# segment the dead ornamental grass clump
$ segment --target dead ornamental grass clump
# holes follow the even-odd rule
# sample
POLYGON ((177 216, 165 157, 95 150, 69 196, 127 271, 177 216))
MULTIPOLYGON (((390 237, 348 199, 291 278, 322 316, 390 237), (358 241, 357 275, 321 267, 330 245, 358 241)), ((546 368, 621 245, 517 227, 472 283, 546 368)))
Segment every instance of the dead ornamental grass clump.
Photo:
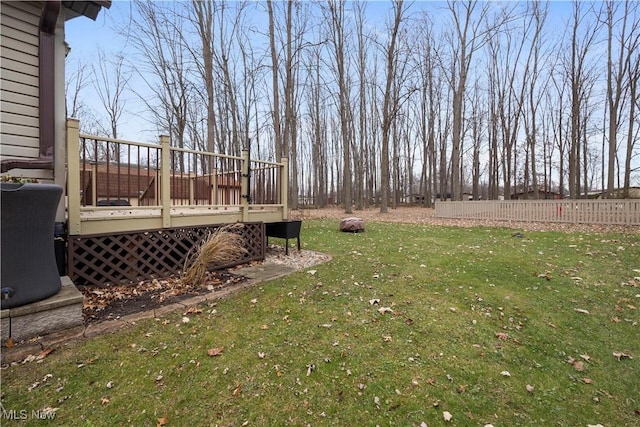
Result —
POLYGON ((221 265, 236 260, 247 253, 242 235, 232 231, 240 229, 243 226, 239 224, 232 224, 220 228, 213 232, 190 251, 186 258, 182 275, 182 280, 185 285, 193 286, 203 281, 209 267, 216 265, 221 265))

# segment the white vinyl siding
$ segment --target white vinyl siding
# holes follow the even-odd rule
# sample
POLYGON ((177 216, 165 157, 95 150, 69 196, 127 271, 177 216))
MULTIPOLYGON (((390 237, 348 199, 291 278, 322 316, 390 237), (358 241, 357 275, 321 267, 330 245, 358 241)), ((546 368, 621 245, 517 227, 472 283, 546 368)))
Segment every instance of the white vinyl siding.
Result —
POLYGON ((0 82, 0 140, 1 144, 0 157, 7 158, 36 159, 39 155, 39 74, 38 63, 39 41, 39 22, 42 5, 32 2, 11 2, 1 1, 0 6, 0 20, 1 24, 0 37, 0 59, 1 63, 0 82))

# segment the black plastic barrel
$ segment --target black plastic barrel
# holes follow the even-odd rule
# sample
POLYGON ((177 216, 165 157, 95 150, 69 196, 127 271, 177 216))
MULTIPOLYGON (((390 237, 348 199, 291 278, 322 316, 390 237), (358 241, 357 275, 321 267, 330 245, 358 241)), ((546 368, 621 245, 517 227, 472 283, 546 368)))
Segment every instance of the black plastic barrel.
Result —
POLYGON ((1 223, 1 235, 0 250, 1 268, 0 272, 1 304, 2 309, 17 307, 47 298, 59 292, 61 285, 54 249, 54 226, 57 207, 62 194, 62 187, 52 184, 13 184, 1 183, 0 187, 1 223))

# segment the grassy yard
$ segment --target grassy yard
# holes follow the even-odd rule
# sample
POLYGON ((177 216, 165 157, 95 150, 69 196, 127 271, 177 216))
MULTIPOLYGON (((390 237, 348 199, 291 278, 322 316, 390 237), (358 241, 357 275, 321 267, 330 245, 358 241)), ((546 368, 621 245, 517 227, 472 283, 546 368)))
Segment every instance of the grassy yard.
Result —
POLYGON ((374 426, 486 426, 640 426, 640 234, 626 235, 523 232, 524 237, 513 237, 515 230, 495 228, 464 228, 368 223, 365 234, 339 234, 336 221, 315 220, 304 222, 303 241, 305 248, 332 254, 332 262, 245 290, 226 300, 199 307, 203 312, 177 313, 163 319, 146 321, 123 331, 58 350, 40 362, 2 369, 3 425, 10 425, 6 417, 24 415, 32 425, 141 426, 284 426, 374 426), (32 411, 58 407, 54 421, 35 421, 32 411))

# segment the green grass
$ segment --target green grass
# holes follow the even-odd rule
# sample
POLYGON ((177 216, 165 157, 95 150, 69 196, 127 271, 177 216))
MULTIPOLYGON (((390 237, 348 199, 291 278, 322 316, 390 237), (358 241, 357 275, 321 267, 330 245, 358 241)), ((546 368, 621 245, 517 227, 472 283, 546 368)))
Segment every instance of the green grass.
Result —
POLYGON ((184 324, 182 312, 58 350, 41 362, 18 365, 2 371, 2 403, 6 411, 34 410, 57 406, 55 421, 26 420, 34 425, 155 426, 162 417, 172 426, 223 425, 227 426, 386 425, 525 426, 623 426, 640 425, 640 281, 640 235, 574 234, 524 231, 525 239, 512 237, 514 230, 491 228, 457 228, 370 223, 363 234, 340 234, 334 221, 305 221, 302 237, 305 248, 332 254, 333 261, 302 272, 245 290, 228 299, 204 306, 184 324), (222 356, 209 357, 207 350, 223 347, 222 356), (53 376, 29 392, 29 387, 49 374, 53 376), (634 357, 618 360, 612 352, 623 352, 634 357), (444 422, 443 410, 453 414, 451 422, 444 422), (394 310, 381 315, 380 307, 394 310))

